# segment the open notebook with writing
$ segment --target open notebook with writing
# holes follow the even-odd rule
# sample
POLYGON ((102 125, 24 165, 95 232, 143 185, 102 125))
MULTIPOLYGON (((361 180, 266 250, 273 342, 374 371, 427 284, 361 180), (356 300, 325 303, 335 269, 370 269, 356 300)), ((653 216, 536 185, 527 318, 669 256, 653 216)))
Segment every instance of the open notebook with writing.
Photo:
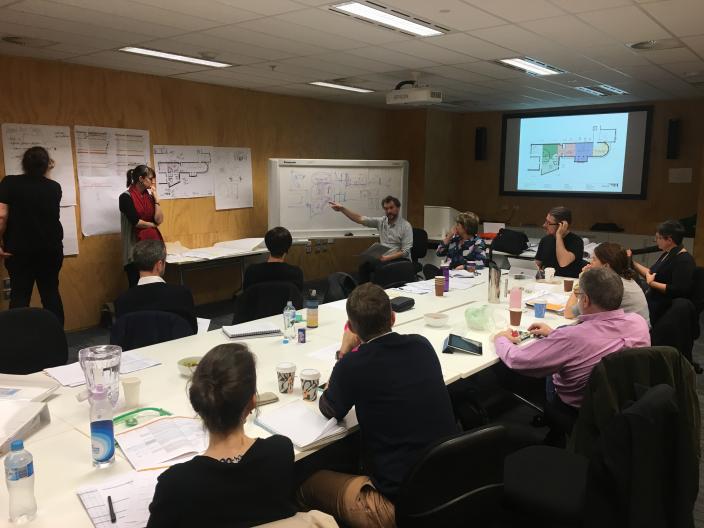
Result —
POLYGON ((357 426, 358 423, 354 407, 344 419, 338 422, 335 418, 327 419, 319 412, 315 403, 311 404, 301 401, 295 401, 275 408, 263 411, 255 420, 257 424, 272 433, 288 437, 299 450, 307 450, 324 445, 346 435, 349 430, 357 426))

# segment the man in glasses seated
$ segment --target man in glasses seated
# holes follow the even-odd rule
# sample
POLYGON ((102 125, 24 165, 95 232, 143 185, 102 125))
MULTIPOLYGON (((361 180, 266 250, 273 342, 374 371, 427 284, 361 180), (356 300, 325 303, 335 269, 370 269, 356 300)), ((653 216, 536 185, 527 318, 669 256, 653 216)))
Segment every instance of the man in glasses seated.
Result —
POLYGON ((572 215, 570 210, 563 206, 558 206, 551 209, 547 215, 543 227, 547 233, 540 241, 536 255, 535 262, 539 270, 543 270, 547 268, 554 268, 556 276, 577 278, 581 272, 584 247, 582 238, 570 231, 570 225, 572 221, 572 215))

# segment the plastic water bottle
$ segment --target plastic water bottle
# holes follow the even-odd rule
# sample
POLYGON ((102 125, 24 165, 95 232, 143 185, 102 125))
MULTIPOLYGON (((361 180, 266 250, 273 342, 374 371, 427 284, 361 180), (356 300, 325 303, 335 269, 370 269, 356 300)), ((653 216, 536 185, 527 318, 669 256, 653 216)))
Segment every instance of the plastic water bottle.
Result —
POLYGON ((293 342, 296 338, 295 332, 296 310, 294 306, 292 301, 289 301, 283 311, 284 327, 284 341, 293 342))
POLYGON ((34 479, 33 458, 30 452, 24 449, 23 440, 16 440, 11 443, 11 451, 5 459, 5 470, 9 499, 9 521, 15 523, 23 523, 31 521, 35 517, 37 508, 34 493, 34 479))
POLYGON ((114 462, 115 448, 114 430, 112 418, 113 418, 113 409, 108 397, 108 392, 106 388, 99 384, 91 395, 90 422, 92 452, 93 462, 94 466, 101 468, 109 466, 114 462))
POLYGON ((306 307, 306 326, 309 328, 318 328, 318 301, 316 289, 310 290, 310 294, 305 303, 306 307))

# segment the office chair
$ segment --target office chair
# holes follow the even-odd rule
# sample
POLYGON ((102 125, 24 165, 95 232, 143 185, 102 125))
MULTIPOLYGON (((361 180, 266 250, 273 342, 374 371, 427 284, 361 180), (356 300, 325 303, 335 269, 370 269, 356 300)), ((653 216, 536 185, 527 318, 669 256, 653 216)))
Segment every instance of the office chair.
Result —
POLYGON ((292 301, 296 309, 301 309, 303 305, 302 294, 293 283, 282 281, 273 281, 255 284, 242 292, 236 297, 234 305, 233 324, 238 324, 277 314, 281 315, 288 301, 292 301))
POLYGON ((346 299, 349 295, 356 287, 357 283, 351 275, 343 272, 334 272, 327 277, 328 287, 325 293, 323 303, 333 302, 339 300, 346 299))
POLYGON ((156 311, 139 311, 126 314, 118 318, 111 329, 110 344, 119 345, 123 351, 127 351, 196 334, 186 319, 170 312, 156 311))
POLYGON ((397 287, 410 282, 414 282, 417 280, 414 262, 403 259, 399 259, 376 269, 372 275, 371 282, 375 283, 383 288, 397 287))
POLYGON ((416 274, 420 273, 422 269, 422 264, 418 261, 426 256, 428 248, 428 234, 424 229, 418 228, 412 228, 413 234, 413 245, 411 249, 411 259, 414 264, 415 272, 416 274))
POLYGON ((41 371, 46 368, 67 364, 68 348, 66 337, 62 326, 55 315, 50 311, 39 308, 17 308, 0 312, 0 333, 2 344, 0 355, 0 372, 7 374, 27 374, 41 371))

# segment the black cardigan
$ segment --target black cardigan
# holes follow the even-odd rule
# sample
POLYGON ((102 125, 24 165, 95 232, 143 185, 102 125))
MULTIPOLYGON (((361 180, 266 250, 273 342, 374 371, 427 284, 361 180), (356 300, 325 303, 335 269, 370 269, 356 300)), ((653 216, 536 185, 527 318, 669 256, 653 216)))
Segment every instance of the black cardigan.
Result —
POLYGON ((665 293, 650 288, 646 295, 650 311, 652 325, 666 311, 670 304, 672 299, 681 297, 690 298, 693 285, 693 277, 696 264, 691 254, 687 251, 683 251, 680 245, 667 252, 662 254, 650 269, 655 275, 655 281, 666 285, 665 293))

